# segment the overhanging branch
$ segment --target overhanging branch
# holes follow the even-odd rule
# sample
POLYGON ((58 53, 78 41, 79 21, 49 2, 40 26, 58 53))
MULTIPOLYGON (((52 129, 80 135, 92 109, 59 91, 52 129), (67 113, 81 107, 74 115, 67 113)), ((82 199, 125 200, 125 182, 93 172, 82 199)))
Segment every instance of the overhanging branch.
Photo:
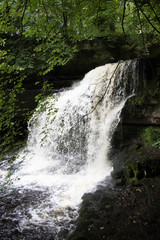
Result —
POLYGON ((126 36, 124 28, 124 22, 125 16, 126 4, 126 0, 124 0, 123 10, 122 23, 122 29, 125 39, 126 37, 126 36))
POLYGON ((137 10, 141 10, 140 11, 146 19, 150 26, 159 34, 160 34, 160 32, 152 23, 148 17, 145 13, 142 8, 138 3, 137 0, 134 0, 135 3, 137 8, 139 9, 137 10))
POLYGON ((145 42, 144 35, 143 31, 142 24, 140 17, 139 11, 136 1, 134 0, 134 1, 136 8, 137 14, 139 21, 141 30, 141 34, 143 43, 143 45, 146 52, 145 42))

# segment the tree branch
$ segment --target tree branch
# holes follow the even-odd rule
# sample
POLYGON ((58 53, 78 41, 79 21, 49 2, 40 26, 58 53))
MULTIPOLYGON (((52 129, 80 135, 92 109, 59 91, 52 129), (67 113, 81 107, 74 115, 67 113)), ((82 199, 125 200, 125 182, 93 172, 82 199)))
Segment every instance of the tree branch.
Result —
POLYGON ((104 93, 100 98, 92 110, 81 117, 80 120, 74 125, 77 126, 82 120, 83 122, 83 119, 93 113, 96 109, 99 104, 104 98, 106 94, 112 79, 118 68, 120 64, 120 60, 117 64, 117 65, 111 77, 110 76, 109 82, 106 88, 104 93))
POLYGON ((22 12, 21 23, 21 36, 23 32, 23 21, 26 9, 27 9, 27 6, 28 0, 25 0, 23 14, 22 12))
POLYGON ((98 5, 98 7, 96 17, 98 20, 98 16, 101 9, 101 0, 99 0, 98 5))
POLYGON ((48 14, 44 1, 42 0, 42 4, 44 8, 46 15, 46 19, 48 23, 48 14))
POLYGON ((142 24, 140 17, 139 11, 136 1, 134 0, 135 5, 136 7, 137 15, 139 20, 141 31, 142 40, 145 51, 146 51, 145 42, 144 35, 143 31, 142 24))
POLYGON ((139 9, 146 19, 147 21, 156 32, 160 34, 160 32, 152 23, 148 17, 145 13, 142 8, 137 2, 137 0, 134 0, 135 4, 136 2, 136 7, 139 9))
POLYGON ((151 9, 153 11, 158 22, 160 23, 160 19, 156 13, 149 0, 147 0, 147 2, 151 9))
POLYGON ((126 37, 126 36, 124 28, 124 22, 125 16, 126 4, 126 0, 124 0, 123 10, 122 23, 122 28, 125 39, 126 37))

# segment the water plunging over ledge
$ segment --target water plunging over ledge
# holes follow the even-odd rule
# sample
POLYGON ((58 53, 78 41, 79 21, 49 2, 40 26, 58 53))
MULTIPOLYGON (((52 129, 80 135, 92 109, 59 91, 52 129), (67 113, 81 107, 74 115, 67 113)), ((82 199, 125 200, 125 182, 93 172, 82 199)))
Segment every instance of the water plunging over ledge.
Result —
POLYGON ((44 226, 51 227, 54 232, 54 239, 59 239, 59 233, 65 229, 71 231, 74 227, 74 221, 78 215, 78 208, 81 202, 81 198, 85 192, 94 191, 97 184, 109 176, 112 170, 112 163, 108 156, 111 147, 110 145, 113 133, 119 121, 121 111, 128 98, 135 94, 135 89, 137 78, 137 60, 130 60, 117 63, 104 65, 93 70, 86 74, 83 80, 77 84, 73 86, 70 90, 64 91, 48 98, 39 104, 32 117, 28 125, 29 134, 27 143, 27 147, 20 152, 15 163, 16 169, 12 177, 12 189, 14 189, 23 196, 27 192, 33 192, 33 198, 36 191, 39 195, 39 200, 37 196, 26 207, 23 202, 22 207, 18 206, 14 209, 15 214, 19 216, 19 230, 29 229, 32 226, 44 226))

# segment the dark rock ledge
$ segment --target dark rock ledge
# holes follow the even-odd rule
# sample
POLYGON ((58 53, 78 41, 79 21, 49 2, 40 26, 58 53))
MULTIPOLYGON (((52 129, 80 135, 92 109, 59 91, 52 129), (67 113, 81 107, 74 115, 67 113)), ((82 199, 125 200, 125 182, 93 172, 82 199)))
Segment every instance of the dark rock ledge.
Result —
MULTIPOLYGON (((149 143, 142 137, 143 133, 147 128, 151 127, 160 133, 160 80, 159 61, 155 61, 154 72, 154 79, 147 72, 145 82, 147 88, 141 87, 139 95, 134 99, 128 102, 122 112, 121 121, 114 135, 112 144, 113 148, 111 152, 111 159, 113 159, 114 168, 111 183, 105 187, 101 187, 93 193, 84 194, 82 204, 79 213, 79 218, 77 219, 75 231, 71 234, 68 240, 150 240, 160 240, 160 146, 154 147, 155 144, 149 143)), ((160 144, 160 139, 157 137, 157 143, 160 144)))
POLYGON ((82 207, 80 210, 80 215, 77 221, 77 225, 76 229, 72 235, 69 239, 72 240, 100 240, 104 239, 111 240, 119 240, 123 239, 128 240, 156 240, 160 239, 160 200, 159 195, 160 187, 160 183, 159 179, 145 179, 138 185, 127 185, 122 188, 118 188, 113 190, 108 187, 105 191, 103 190, 98 190, 93 194, 86 194, 83 198, 83 202, 82 207))
POLYGON ((160 239, 160 179, 159 175, 160 171, 160 150, 154 148, 150 146, 142 146, 138 141, 129 146, 125 146, 119 155, 117 153, 115 158, 124 159, 124 160, 120 166, 120 163, 116 164, 117 159, 115 159, 115 165, 112 177, 111 184, 106 187, 99 188, 96 192, 83 195, 83 202, 79 212, 79 217, 77 220, 77 225, 75 230, 70 237, 69 240, 104 240, 102 239, 111 240, 156 240, 160 239))

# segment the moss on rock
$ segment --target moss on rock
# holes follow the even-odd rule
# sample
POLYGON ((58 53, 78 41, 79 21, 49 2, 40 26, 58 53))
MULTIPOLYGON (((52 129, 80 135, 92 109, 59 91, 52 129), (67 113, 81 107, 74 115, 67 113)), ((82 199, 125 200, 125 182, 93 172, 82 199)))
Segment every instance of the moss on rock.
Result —
POLYGON ((141 180, 145 178, 150 178, 154 177, 159 176, 160 170, 160 149, 156 149, 156 148, 150 145, 136 143, 124 150, 126 151, 125 166, 124 174, 125 174, 126 181, 131 183, 131 182, 136 184, 137 183, 141 180))

